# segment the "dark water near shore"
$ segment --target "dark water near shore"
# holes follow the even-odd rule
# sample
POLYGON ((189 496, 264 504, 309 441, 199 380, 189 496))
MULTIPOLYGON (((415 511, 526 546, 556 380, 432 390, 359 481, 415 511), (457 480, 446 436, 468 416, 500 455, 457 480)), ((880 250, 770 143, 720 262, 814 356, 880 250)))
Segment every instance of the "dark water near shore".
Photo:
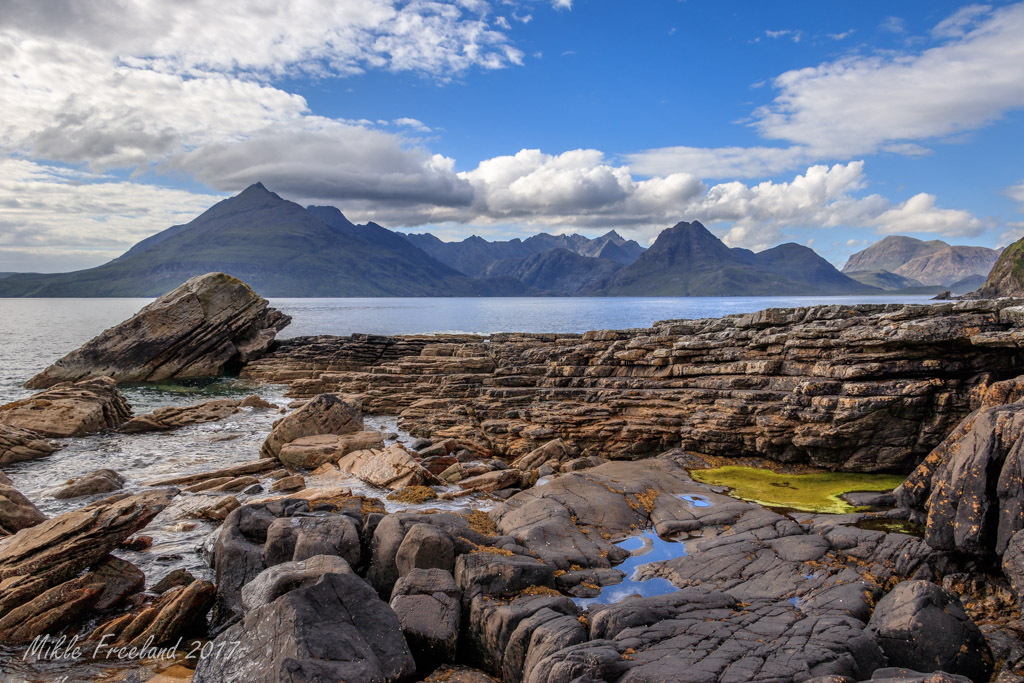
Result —
MULTIPOLYGON (((751 312, 772 307, 788 307, 824 304, 881 303, 926 303, 930 299, 920 296, 850 296, 840 297, 557 298, 409 298, 271 299, 273 305, 294 317, 292 324, 281 333, 281 338, 317 334, 345 335, 358 332, 378 334, 533 332, 581 333, 590 330, 647 327, 656 321, 677 318, 701 318, 751 312)), ((0 404, 29 395, 20 385, 38 371, 107 328, 127 318, 152 300, 139 298, 79 299, 0 299, 0 404)), ((137 407, 150 408, 149 399, 163 405, 158 393, 153 393, 137 407)))

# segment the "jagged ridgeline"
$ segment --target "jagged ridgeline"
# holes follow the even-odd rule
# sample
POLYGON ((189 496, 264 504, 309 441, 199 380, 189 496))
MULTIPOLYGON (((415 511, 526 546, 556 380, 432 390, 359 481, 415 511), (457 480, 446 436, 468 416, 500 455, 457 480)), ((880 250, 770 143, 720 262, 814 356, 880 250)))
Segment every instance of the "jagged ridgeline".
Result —
POLYGON ((99 267, 63 274, 11 274, 0 278, 0 297, 66 297, 159 296, 189 278, 209 272, 226 272, 245 281, 264 296, 285 297, 420 296, 525 296, 548 295, 651 296, 825 295, 881 293, 880 282, 862 283, 843 274, 809 248, 789 243, 758 253, 726 246, 699 222, 682 222, 662 232, 649 250, 611 230, 600 237, 539 234, 524 240, 488 241, 474 235, 460 242, 445 242, 430 234, 403 235, 373 223, 354 225, 335 207, 323 206, 304 207, 284 199, 257 183, 234 197, 221 201, 188 224, 174 226, 143 240, 116 259, 99 267))

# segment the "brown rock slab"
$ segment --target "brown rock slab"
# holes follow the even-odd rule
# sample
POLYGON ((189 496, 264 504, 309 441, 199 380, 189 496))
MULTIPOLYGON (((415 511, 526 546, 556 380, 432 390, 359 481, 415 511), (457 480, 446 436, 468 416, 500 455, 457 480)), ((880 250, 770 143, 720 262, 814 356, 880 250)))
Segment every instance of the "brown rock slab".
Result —
POLYGON ((174 490, 158 490, 130 496, 124 495, 112 497, 50 519, 0 540, 0 615, 18 606, 28 602, 48 589, 71 579, 103 558, 129 536, 146 525, 172 500, 174 490))
POLYGON ((314 469, 328 462, 336 462, 345 455, 354 451, 384 447, 384 440, 380 432, 371 430, 344 435, 321 434, 297 439, 282 446, 278 456, 281 463, 290 468, 314 469))
POLYGON ((107 377, 98 377, 73 383, 61 383, 28 398, 0 406, 0 424, 49 437, 78 437, 118 427, 131 417, 130 405, 117 388, 114 380, 107 377))
POLYGON ((410 486, 422 485, 434 479, 405 448, 399 444, 394 444, 383 450, 369 449, 354 452, 341 458, 336 465, 342 471, 347 472, 373 486, 397 490, 410 486))
POLYGON ((234 363, 245 362, 259 357, 267 350, 277 333, 290 322, 290 317, 270 308, 266 300, 258 296, 244 282, 223 273, 211 273, 192 278, 174 290, 162 296, 128 320, 103 332, 80 348, 68 354, 26 383, 28 388, 45 388, 60 382, 103 376, 111 377, 120 382, 144 382, 217 376, 234 363))
POLYGON ((331 393, 316 396, 300 408, 276 422, 271 433, 262 446, 260 454, 264 458, 277 458, 283 446, 303 437, 326 434, 343 435, 364 430, 359 400, 331 393))
POLYGON ((148 414, 136 416, 120 427, 119 431, 126 433, 142 433, 156 431, 165 431, 193 424, 198 424, 221 420, 239 412, 241 403, 232 399, 218 399, 191 406, 181 407, 165 407, 159 408, 148 414))
POLYGON ((125 480, 120 474, 110 469, 102 469, 93 471, 71 480, 52 494, 55 499, 67 499, 102 493, 107 493, 119 490, 123 487, 125 480))
POLYGON ((59 449, 60 445, 47 439, 32 431, 11 426, 0 422, 0 465, 8 464, 35 459, 46 456, 59 449))
POLYGON ((0 483, 0 536, 9 535, 21 530, 38 524, 46 520, 46 516, 27 498, 12 486, 0 483))

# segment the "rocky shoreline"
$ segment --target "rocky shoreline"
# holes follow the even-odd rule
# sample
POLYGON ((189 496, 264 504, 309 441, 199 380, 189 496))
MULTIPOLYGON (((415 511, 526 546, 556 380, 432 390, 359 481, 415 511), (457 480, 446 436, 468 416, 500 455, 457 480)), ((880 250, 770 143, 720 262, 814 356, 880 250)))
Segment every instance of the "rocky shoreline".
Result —
MULTIPOLYGON (((4 476, 0 481, 0 666, 12 665, 39 636, 78 638, 84 652, 196 642, 202 656, 147 657, 104 675, 103 680, 284 681, 829 681, 1012 681, 1024 674, 1024 467, 1019 444, 1024 421, 1024 301, 1007 299, 916 305, 817 306, 574 335, 535 334, 312 337, 273 341, 287 320, 239 281, 215 273, 192 280, 32 379, 44 392, 0 408, 0 465, 46 458, 70 439, 105 430, 159 434, 279 407, 260 398, 222 399, 134 416, 115 381, 238 373, 254 382, 285 384, 293 400, 249 461, 146 482, 145 490, 128 492, 116 471, 84 472, 60 491, 83 504, 49 519, 4 476), (899 472, 910 476, 891 496, 861 496, 873 508, 842 516, 766 508, 693 480, 690 470, 724 463, 756 463, 785 471, 899 472), (208 568, 146 573, 126 558, 146 555, 157 516, 179 525, 198 518, 214 529, 197 548, 208 568), (403 435, 370 425, 370 417, 396 415, 403 435), (924 537, 893 530, 909 522, 923 525, 924 537)), ((92 681, 97 657, 86 656, 61 668, 19 669, 20 681, 60 675, 92 681)))

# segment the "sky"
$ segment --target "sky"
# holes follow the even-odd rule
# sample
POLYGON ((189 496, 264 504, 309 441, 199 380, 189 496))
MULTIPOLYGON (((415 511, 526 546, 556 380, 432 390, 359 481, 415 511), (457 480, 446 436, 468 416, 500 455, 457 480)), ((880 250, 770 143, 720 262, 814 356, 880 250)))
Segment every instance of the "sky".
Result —
POLYGON ((838 266, 855 252, 891 233, 989 247, 1005 246, 1024 233, 1024 2, 959 3, 940 0, 841 3, 686 0, 236 0, 0 0, 0 271, 58 272, 100 265, 151 234, 191 219, 216 202, 258 181, 289 200, 338 206, 350 219, 455 240, 476 234, 491 240, 570 231, 595 236, 612 229, 645 245, 676 222, 699 220, 731 246, 760 250, 786 241, 809 245, 838 266))

